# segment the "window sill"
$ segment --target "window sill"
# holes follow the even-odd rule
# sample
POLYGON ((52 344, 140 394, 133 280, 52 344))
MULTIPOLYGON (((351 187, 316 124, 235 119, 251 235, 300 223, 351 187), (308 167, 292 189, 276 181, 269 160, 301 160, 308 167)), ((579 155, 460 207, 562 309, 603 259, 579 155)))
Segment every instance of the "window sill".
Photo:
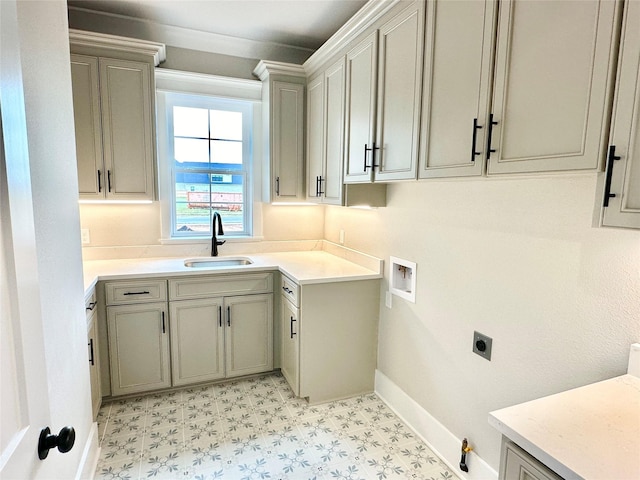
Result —
MULTIPOLYGON (((212 241, 210 236, 208 237, 177 238, 163 238, 159 239, 159 243, 162 245, 197 244, 208 244, 212 241)), ((221 236, 220 239, 230 243, 238 243, 259 242, 264 240, 264 237, 260 236, 237 236, 229 237, 221 236)))

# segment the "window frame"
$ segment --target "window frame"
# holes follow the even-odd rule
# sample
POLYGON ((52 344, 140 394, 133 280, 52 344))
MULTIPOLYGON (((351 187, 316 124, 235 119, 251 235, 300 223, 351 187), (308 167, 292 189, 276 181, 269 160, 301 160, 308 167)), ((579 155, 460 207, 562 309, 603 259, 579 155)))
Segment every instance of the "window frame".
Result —
POLYGON ((243 145, 243 149, 247 147, 251 149, 249 164, 242 166, 246 176, 244 188, 245 230, 243 234, 226 233, 225 239, 229 241, 249 241, 262 239, 262 210, 257 203, 262 196, 261 186, 262 168, 262 107, 261 103, 262 85, 259 81, 237 79, 156 68, 156 92, 158 155, 157 161, 158 175, 158 197, 160 205, 161 231, 160 243, 202 243, 210 241, 210 235, 186 235, 174 231, 175 210, 176 206, 174 197, 175 179, 172 132, 174 127, 170 121, 170 113, 173 106, 192 106, 200 108, 211 108, 198 102, 203 98, 214 104, 224 104, 237 106, 244 102, 250 115, 248 124, 251 140, 247 146, 243 145))

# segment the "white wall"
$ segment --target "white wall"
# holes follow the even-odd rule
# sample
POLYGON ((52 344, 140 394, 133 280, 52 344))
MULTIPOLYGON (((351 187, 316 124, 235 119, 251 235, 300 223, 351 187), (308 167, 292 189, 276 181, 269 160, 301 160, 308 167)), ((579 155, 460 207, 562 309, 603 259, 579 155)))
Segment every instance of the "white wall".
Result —
MULTIPOLYGON (((325 239, 338 242, 340 228, 345 231, 345 245, 385 259, 387 266, 390 255, 417 262, 417 302, 413 304, 394 296, 391 310, 381 305, 378 368, 457 437, 468 437, 476 453, 498 469, 500 435, 486 423, 488 411, 625 373, 629 344, 640 340, 640 231, 591 228, 596 174, 547 177, 408 182, 388 186, 388 207, 367 211, 328 206, 325 215, 325 239), (493 354, 490 362, 472 353, 472 337, 475 329, 493 338, 493 354)), ((383 290, 387 288, 387 270, 383 290)))
POLYGON ((34 213, 40 298, 44 329, 52 431, 56 433, 65 425, 72 425, 76 431, 76 445, 72 451, 64 455, 54 452, 45 461, 52 463, 59 478, 74 478, 92 428, 87 343, 87 332, 84 310, 75 149, 66 1, 43 1, 17 2, 17 8, 24 89, 34 213))

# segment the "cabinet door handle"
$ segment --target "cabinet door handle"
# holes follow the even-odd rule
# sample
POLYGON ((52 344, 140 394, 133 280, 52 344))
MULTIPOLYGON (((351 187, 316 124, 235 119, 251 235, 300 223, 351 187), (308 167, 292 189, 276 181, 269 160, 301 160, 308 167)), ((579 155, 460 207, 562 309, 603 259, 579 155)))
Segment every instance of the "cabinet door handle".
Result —
POLYGON ((279 177, 280 176, 276 177, 276 195, 279 196, 280 196, 280 182, 279 177))
POLYGON ((218 309, 218 317, 219 327, 222 327, 222 306, 219 306, 218 309))
POLYGON ((143 295, 151 293, 148 291, 140 291, 138 292, 126 292, 122 294, 126 296, 131 295, 143 295))
POLYGON ((165 334, 166 332, 165 317, 165 313, 163 310, 162 315, 162 333, 165 334))
POLYGON ((89 359, 90 365, 94 366, 95 365, 94 360, 94 356, 93 339, 91 338, 88 345, 89 347, 89 351, 90 355, 89 359))
POLYGON ((98 188, 98 192, 101 192, 102 190, 101 173, 101 171, 99 170, 97 170, 97 176, 98 188))
POLYGON ((317 196, 319 197, 321 196, 326 192, 322 191, 322 182, 324 181, 321 175, 320 177, 319 175, 318 179, 317 196))
POLYGON ((109 170, 107 171, 108 181, 108 192, 111 192, 111 171, 109 170))
POLYGON ((293 339, 293 336, 296 335, 296 332, 293 331, 293 322, 294 322, 298 321, 292 316, 290 318, 290 338, 293 339))
POLYGON ((482 152, 478 152, 476 151, 477 141, 477 130, 481 129, 484 127, 478 125, 478 119, 474 117, 473 122, 472 147, 471 162, 475 162, 475 156, 478 156, 482 154, 482 152))
POLYGON ((293 291, 289 289, 285 286, 283 286, 282 289, 288 294, 292 294, 293 292, 293 291))
POLYGON ((376 147, 375 141, 369 149, 365 143, 364 148, 364 169, 365 173, 368 168, 376 168, 380 166, 376 164, 375 155, 375 151, 380 149, 380 147, 376 147), (368 150, 372 152, 372 163, 371 165, 367 165, 366 158, 368 150))
POLYGON ((493 126, 498 125, 499 122, 493 120, 494 116, 493 114, 490 114, 490 116, 487 137, 487 152, 486 159, 489 160, 490 158, 490 154, 496 152, 496 149, 492 149, 491 146, 492 142, 493 126))
POLYGON ((616 194, 611 192, 611 187, 613 167, 615 159, 620 161, 621 157, 615 155, 615 145, 610 145, 608 152, 607 167, 605 186, 604 196, 603 203, 603 207, 609 207, 609 198, 615 198, 616 194))
POLYGON ((231 319, 230 310, 230 306, 227 306, 227 324, 229 328, 231 325, 231 319))
POLYGON ((87 308, 86 306, 86 310, 89 311, 95 310, 94 309, 97 304, 97 302, 91 302, 87 308))

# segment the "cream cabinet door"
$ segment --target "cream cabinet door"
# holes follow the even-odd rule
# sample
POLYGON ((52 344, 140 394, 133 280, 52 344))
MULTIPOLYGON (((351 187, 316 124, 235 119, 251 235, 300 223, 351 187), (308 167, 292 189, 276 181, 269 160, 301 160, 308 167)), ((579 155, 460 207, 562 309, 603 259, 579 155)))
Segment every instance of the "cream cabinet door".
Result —
POLYGON ((310 79, 307 85, 307 142, 306 146, 307 164, 307 198, 311 201, 317 202, 320 198, 320 184, 323 173, 324 159, 325 118, 324 99, 324 72, 322 72, 314 78, 310 79))
POLYGON ((378 150, 374 150, 377 166, 375 170, 375 181, 390 181, 416 178, 420 129, 420 116, 424 38, 424 2, 420 1, 415 3, 392 18, 379 29, 379 50, 377 100, 377 124, 375 146, 378 150))
POLYGON ((99 58, 103 139, 104 143, 105 185, 107 199, 132 200, 152 200, 154 179, 154 144, 152 99, 151 66, 145 63, 105 58, 99 58))
POLYGON ((373 144, 375 136, 375 123, 377 80, 378 43, 377 30, 368 36, 348 53, 346 57, 346 75, 345 142, 344 175, 344 183, 367 183, 373 181, 373 171, 371 167, 373 159, 373 144))
POLYGON ((283 296, 281 300, 281 372, 296 396, 300 395, 300 384, 299 380, 300 372, 299 344, 300 320, 300 313, 299 309, 283 296))
POLYGON ((171 387, 169 349, 169 326, 166 310, 166 303, 154 303, 114 306, 107 307, 107 317, 109 337, 109 352, 111 371, 111 393, 115 396, 171 387))
POLYGON ((273 294, 262 294, 231 297, 227 297, 223 300, 226 317, 225 347, 226 367, 226 376, 231 377, 252 374, 273 370, 273 294))
POLYGON ((304 85, 278 81, 273 81, 272 86, 273 90, 271 110, 271 153, 274 175, 274 193, 272 197, 274 201, 305 201, 304 182, 304 85))
POLYGON ((98 58, 94 57, 71 54, 71 67, 73 100, 79 193, 81 199, 104 199, 103 182, 103 158, 102 135, 100 102, 98 58))
POLYGON ((620 46, 616 96, 612 121, 609 151, 606 174, 606 186, 602 221, 603 225, 633 228, 640 228, 640 2, 630 1, 625 4, 622 35, 620 46))
POLYGON ((343 197, 343 183, 342 178, 344 148, 345 76, 345 58, 340 56, 340 59, 328 68, 325 73, 325 132, 324 165, 323 174, 319 183, 319 190, 324 204, 342 205, 343 197))
POLYGON ((435 0, 427 3, 425 37, 425 60, 423 90, 419 178, 469 176, 483 175, 486 155, 485 149, 491 87, 497 8, 497 0, 467 0, 457 1, 435 0))
POLYGON ((93 420, 95 420, 102 402, 99 355, 98 329, 97 310, 93 310, 88 325, 88 344, 89 366, 92 407, 93 420))
POLYGON ((488 166, 488 174, 538 172, 572 170, 595 170, 600 167, 606 145, 606 131, 615 52, 617 13, 620 3, 606 0, 548 2, 521 0, 508 0, 500 3, 492 116, 493 122, 489 137, 491 149, 488 166))
POLYGON ((223 298, 212 298, 180 301, 170 303, 171 332, 171 360, 173 385, 177 386, 220 379, 225 377, 224 360, 223 298))

